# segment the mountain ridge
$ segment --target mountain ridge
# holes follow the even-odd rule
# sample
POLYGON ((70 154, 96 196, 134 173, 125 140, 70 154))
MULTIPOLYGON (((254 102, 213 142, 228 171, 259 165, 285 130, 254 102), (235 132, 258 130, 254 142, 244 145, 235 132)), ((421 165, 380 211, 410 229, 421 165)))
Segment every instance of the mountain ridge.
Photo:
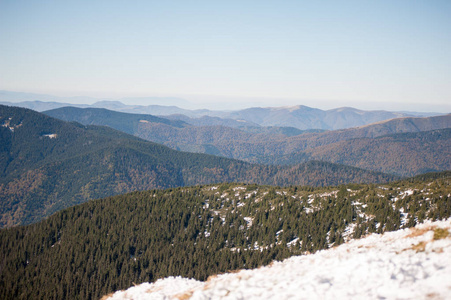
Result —
POLYGON ((3 267, 0 277, 0 299, 72 298, 97 299, 112 292, 130 287, 134 283, 151 282, 170 276, 179 276, 204 280, 213 275, 245 268, 252 269, 289 257, 334 247, 353 239, 357 239, 371 233, 381 233, 411 227, 426 220, 441 220, 450 218, 450 171, 384 184, 353 184, 318 188, 303 186, 278 187, 236 183, 228 183, 135 192, 91 201, 65 209, 36 224, 0 230, 0 262, 3 267))

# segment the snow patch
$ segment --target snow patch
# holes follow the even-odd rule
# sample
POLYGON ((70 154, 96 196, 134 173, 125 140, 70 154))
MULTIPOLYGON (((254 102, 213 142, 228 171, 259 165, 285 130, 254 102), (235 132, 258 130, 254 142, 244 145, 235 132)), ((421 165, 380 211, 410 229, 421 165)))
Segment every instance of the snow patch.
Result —
POLYGON ((245 217, 243 218, 246 223, 247 223, 247 227, 250 228, 252 226, 254 218, 252 217, 245 217))
POLYGON ((180 294, 186 294, 192 289, 201 287, 204 283, 192 279, 188 279, 180 277, 170 277, 158 280, 154 283, 144 283, 124 291, 117 292, 112 296, 108 299, 114 300, 123 299, 176 299, 182 295, 180 294))
POLYGON ((49 137, 47 138, 53 139, 57 138, 57 134, 53 133, 54 134, 45 134, 42 136, 47 137, 49 137))
POLYGON ((234 191, 246 190, 246 188, 245 187, 237 186, 239 187, 234 187, 233 190, 234 191))

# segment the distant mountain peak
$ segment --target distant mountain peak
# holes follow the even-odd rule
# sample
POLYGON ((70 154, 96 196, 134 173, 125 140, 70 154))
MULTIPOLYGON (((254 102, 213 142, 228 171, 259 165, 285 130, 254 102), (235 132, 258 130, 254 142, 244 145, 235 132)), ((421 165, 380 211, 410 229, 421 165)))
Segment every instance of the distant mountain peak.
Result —
POLYGON ((297 111, 300 110, 313 110, 316 108, 312 108, 304 105, 295 105, 293 106, 287 106, 275 107, 272 109, 277 110, 285 110, 291 112, 297 111))
POLYGON ((92 106, 95 107, 105 108, 114 109, 121 109, 126 107, 128 106, 119 101, 113 100, 101 100, 103 101, 98 101, 93 104, 92 106))

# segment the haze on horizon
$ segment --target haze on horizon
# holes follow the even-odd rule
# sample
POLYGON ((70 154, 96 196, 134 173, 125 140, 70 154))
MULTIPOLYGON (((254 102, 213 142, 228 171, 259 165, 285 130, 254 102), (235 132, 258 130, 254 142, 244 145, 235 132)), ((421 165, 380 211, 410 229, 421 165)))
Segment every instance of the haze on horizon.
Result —
POLYGON ((151 104, 147 103, 127 103, 127 97, 178 97, 204 108, 233 109, 254 106, 273 106, 304 105, 325 109, 347 106, 370 109, 451 112, 451 100, 451 1, 324 1, 320 3, 307 1, 192 1, 173 1, 169 2, 149 1, 38 1, 6 0, 0 2, 0 90, 37 93, 61 96, 86 96, 109 99, 120 99, 127 104, 151 104))

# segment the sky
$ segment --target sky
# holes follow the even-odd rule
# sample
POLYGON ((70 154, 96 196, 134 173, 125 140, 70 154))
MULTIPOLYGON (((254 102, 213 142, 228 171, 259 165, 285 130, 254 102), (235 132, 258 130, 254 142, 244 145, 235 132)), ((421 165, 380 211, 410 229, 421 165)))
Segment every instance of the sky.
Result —
POLYGON ((87 96, 101 98, 152 97, 178 97, 209 108, 260 106, 306 105, 319 108, 330 108, 349 106, 366 109, 406 110, 451 112, 451 1, 428 0, 368 1, 244 1, 119 1, 115 0, 99 1, 0 0, 0 90, 40 93, 62 96, 87 96))

